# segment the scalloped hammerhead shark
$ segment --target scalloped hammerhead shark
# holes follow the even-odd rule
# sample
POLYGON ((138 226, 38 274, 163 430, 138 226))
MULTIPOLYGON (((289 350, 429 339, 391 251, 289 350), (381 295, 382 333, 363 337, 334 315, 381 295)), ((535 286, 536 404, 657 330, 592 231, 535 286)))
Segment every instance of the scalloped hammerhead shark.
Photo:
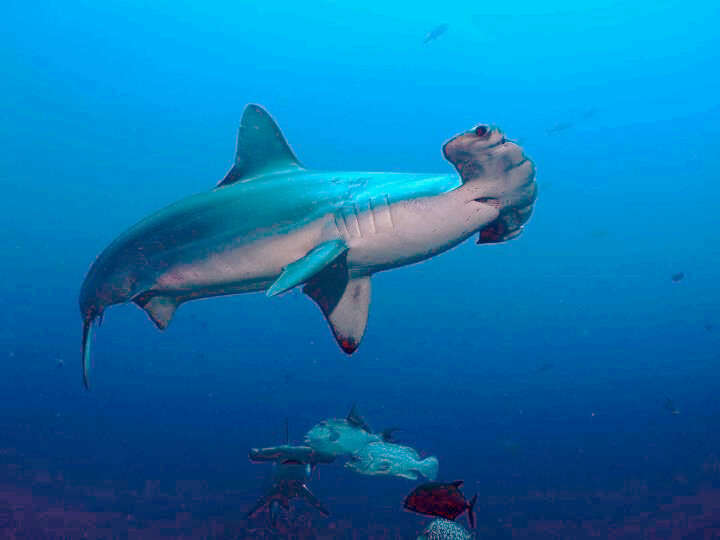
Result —
POLYGON ((343 351, 351 355, 358 347, 365 331, 370 299, 370 279, 373 274, 435 257, 479 232, 478 243, 499 243, 518 236, 530 216, 536 196, 535 167, 519 147, 496 128, 481 124, 445 142, 442 153, 459 174, 318 171, 303 168, 270 115, 260 105, 247 105, 239 128, 234 165, 213 190, 187 197, 147 217, 121 235, 102 252, 90 267, 78 297, 82 320, 82 363, 84 384, 87 388, 93 323, 101 320, 106 307, 131 301, 146 311, 159 330, 166 328, 179 305, 190 300, 264 290, 270 298, 302 284, 304 293, 317 302, 343 351))

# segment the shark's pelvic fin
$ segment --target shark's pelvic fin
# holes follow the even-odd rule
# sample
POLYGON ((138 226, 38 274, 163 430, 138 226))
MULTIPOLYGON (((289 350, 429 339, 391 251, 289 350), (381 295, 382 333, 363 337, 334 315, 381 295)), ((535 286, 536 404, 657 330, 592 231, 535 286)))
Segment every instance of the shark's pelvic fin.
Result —
POLYGON ((357 349, 365 332, 369 310, 370 294, 370 277, 365 277, 349 279, 345 256, 342 256, 307 283, 303 290, 309 296, 317 303, 323 312, 338 343, 344 352, 351 354, 357 349))
POLYGON ((173 298, 161 295, 145 296, 141 295, 133 301, 146 312, 156 326, 161 330, 166 329, 178 306, 177 301, 173 298))
POLYGON ((269 297, 277 295, 305 282, 324 269, 340 256, 346 252, 348 248, 344 241, 340 239, 325 242, 317 246, 300 259, 288 265, 277 279, 266 292, 269 297))
POLYGON ((238 134, 236 151, 235 164, 218 186, 219 187, 250 179, 265 174, 278 171, 289 171, 303 168, 285 139, 277 124, 263 108, 257 105, 251 104, 245 108, 238 134))

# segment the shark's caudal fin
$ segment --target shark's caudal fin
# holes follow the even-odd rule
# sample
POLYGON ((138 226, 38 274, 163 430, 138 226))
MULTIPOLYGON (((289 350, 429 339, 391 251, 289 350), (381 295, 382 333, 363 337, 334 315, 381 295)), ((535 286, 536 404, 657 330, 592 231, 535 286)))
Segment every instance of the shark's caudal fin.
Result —
POLYGON ((251 104, 245 108, 238 134, 236 151, 235 164, 218 186, 224 186, 273 172, 298 170, 302 167, 284 137, 276 123, 264 109, 257 105, 251 104))
POLYGON ((468 504, 468 520, 471 528, 475 528, 475 520, 474 507, 476 503, 477 499, 477 494, 475 494, 468 504))
POLYGON ((82 350, 81 354, 82 360, 82 367, 83 383, 86 389, 89 389, 89 377, 91 349, 91 343, 94 318, 85 318, 83 322, 82 341, 82 350))

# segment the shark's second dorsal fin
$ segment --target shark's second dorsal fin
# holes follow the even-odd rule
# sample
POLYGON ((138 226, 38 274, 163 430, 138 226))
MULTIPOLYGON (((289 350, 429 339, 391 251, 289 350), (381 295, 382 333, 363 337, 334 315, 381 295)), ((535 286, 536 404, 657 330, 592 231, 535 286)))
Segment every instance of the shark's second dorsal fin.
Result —
POLYGON ((229 185, 241 181, 245 181, 267 173, 303 169, 301 165, 294 154, 276 123, 264 109, 258 105, 250 104, 245 108, 238 134, 235 160, 235 164, 220 183, 218 187, 229 185))

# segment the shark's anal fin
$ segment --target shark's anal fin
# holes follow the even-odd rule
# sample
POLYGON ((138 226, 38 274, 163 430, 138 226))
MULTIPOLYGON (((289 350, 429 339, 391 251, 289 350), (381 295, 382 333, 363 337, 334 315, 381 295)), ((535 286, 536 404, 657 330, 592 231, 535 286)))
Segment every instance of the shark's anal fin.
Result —
POLYGON ((275 122, 263 108, 257 105, 251 104, 245 108, 238 134, 236 151, 235 164, 220 183, 218 187, 224 186, 273 172, 303 169, 275 122))
POLYGON ((156 326, 161 330, 166 329, 174 314, 178 306, 177 301, 171 297, 159 295, 141 295, 136 298, 133 301, 146 312, 156 326))
POLYGON ((323 312, 331 328, 338 343, 344 352, 351 354, 356 350, 360 343, 365 331, 369 309, 370 295, 370 277, 365 277, 349 279, 345 257, 343 256, 308 282, 302 290, 316 302, 323 312))
POLYGON ((269 297, 277 295, 305 282, 321 271, 346 252, 348 248, 344 241, 340 239, 336 239, 322 243, 313 249, 300 259, 288 265, 277 279, 266 292, 269 297))

